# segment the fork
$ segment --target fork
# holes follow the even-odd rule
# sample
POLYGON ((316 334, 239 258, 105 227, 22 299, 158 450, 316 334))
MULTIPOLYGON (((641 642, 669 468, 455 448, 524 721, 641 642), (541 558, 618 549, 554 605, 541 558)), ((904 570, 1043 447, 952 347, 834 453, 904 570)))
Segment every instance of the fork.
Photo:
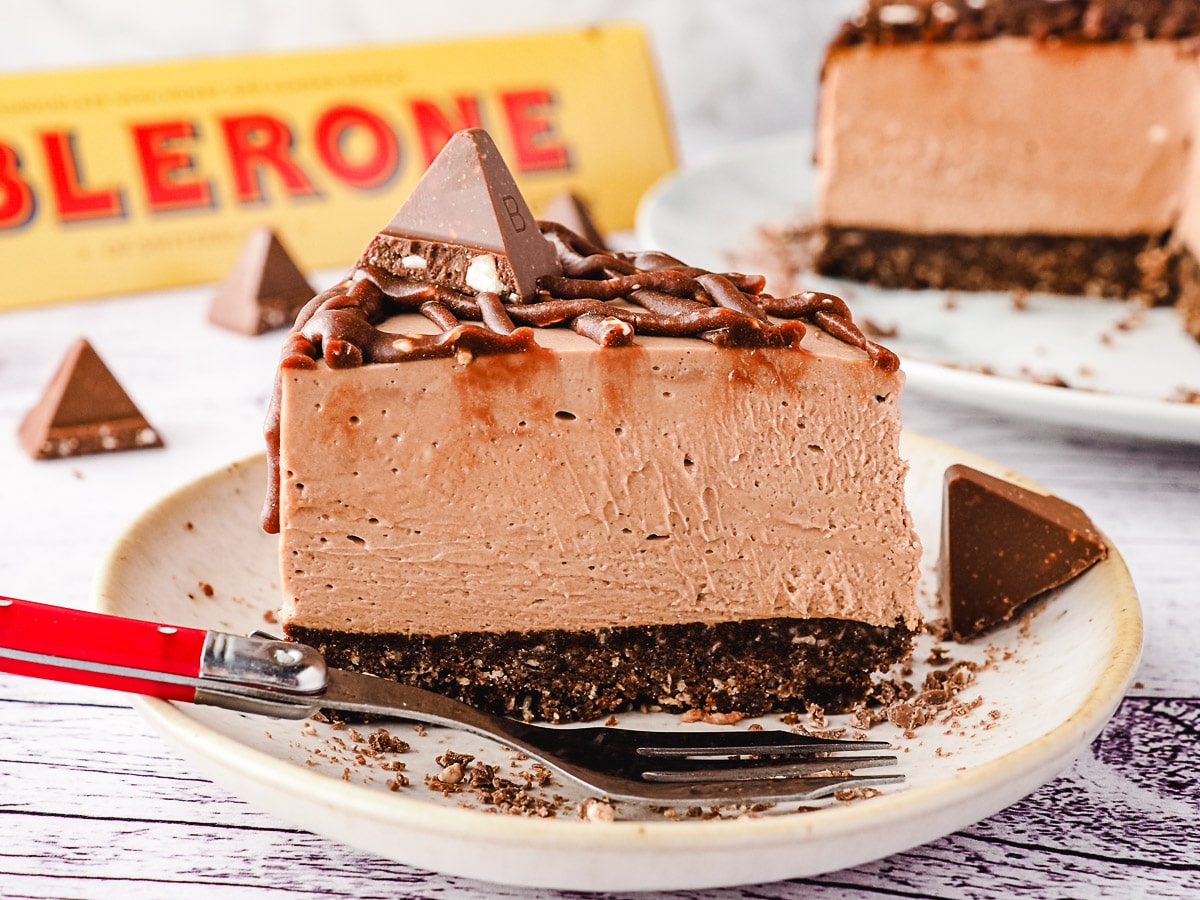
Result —
POLYGON ((903 782, 903 774, 859 774, 857 770, 894 765, 897 757, 876 753, 890 748, 886 742, 829 739, 783 731, 638 730, 604 726, 552 726, 531 724, 491 714, 434 692, 363 674, 327 666, 317 649, 259 633, 245 636, 160 624, 0 597, 0 671, 106 688, 280 718, 301 719, 327 708, 373 717, 396 718, 455 729, 490 738, 556 770, 565 778, 606 799, 659 806, 749 804, 818 800, 843 790, 876 787, 903 782))

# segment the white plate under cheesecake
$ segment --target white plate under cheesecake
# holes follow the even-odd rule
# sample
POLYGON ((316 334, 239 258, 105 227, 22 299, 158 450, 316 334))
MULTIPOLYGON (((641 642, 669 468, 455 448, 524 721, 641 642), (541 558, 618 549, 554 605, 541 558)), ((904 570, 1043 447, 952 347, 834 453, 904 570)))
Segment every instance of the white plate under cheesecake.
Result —
MULTIPOLYGON (((1010 292, 903 291, 802 274, 803 287, 835 293, 848 300, 858 320, 896 331, 882 340, 901 356, 908 379, 906 388, 1006 414, 1098 431, 1147 438, 1200 443, 1200 403, 1184 401, 1200 390, 1200 346, 1181 329, 1176 311, 1168 307, 1144 310, 1125 301, 1033 294, 1016 301, 1010 292), (1068 387, 1050 386, 1040 381, 1063 381, 1068 387)), ((799 223, 812 211, 814 184, 810 133, 798 131, 744 144, 667 177, 647 194, 638 212, 638 243, 708 267, 761 270, 761 228, 799 223)))
MULTIPOLYGON (((499 746, 449 730, 428 728, 422 737, 409 723, 386 722, 387 731, 412 745, 410 752, 357 763, 344 749, 348 735, 325 724, 274 720, 139 698, 137 708, 198 770, 260 808, 291 823, 362 850, 422 868, 507 884, 586 890, 634 890, 701 888, 809 876, 866 862, 951 833, 1006 807, 1053 777, 1087 746, 1111 716, 1133 677, 1140 656, 1142 624, 1136 593, 1117 547, 1107 559, 1033 608, 1032 614, 968 645, 942 644, 951 659, 994 660, 961 695, 962 701, 983 700, 946 735, 948 726, 926 725, 908 739, 887 722, 871 729, 870 736, 895 741, 907 782, 874 798, 829 802, 810 812, 781 807, 755 816, 714 820, 665 818, 661 812, 618 807, 616 822, 582 821, 574 811, 585 795, 555 781, 546 796, 561 795, 555 818, 490 813, 470 794, 443 796, 422 782, 440 770, 435 758, 451 748, 516 773, 523 764, 499 746), (410 784, 393 791, 395 773, 378 765, 389 760, 403 761, 410 784)), ((225 467, 178 489, 141 515, 114 545, 95 583, 95 605, 104 612, 235 632, 277 628, 269 621, 280 599, 276 537, 261 532, 258 517, 266 475, 262 456, 225 467)), ((940 524, 942 473, 957 461, 1027 484, 999 466, 944 444, 906 433, 900 450, 911 464, 906 493, 925 552, 920 595, 926 617, 937 617, 932 579, 940 524)), ((677 716, 631 713, 618 714, 619 725, 656 728, 719 727, 682 724, 677 716)), ((913 660, 915 684, 924 676, 933 638, 922 634, 913 660)), ((787 727, 770 715, 758 721, 765 727, 787 727)))

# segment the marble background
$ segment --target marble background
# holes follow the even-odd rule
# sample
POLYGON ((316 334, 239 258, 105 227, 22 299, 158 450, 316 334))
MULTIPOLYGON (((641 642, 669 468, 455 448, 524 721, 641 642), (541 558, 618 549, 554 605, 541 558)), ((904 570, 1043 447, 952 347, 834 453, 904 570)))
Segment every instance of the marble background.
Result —
POLYGON ((815 85, 823 47, 844 16, 859 5, 856 0, 574 0, 565 3, 552 0, 451 0, 432 5, 374 0, 214 0, 165 4, 156 0, 42 0, 36 3, 0 0, 0 72, 169 60, 262 51, 280 51, 431 40, 451 36, 526 31, 618 20, 642 22, 651 36, 659 66, 666 101, 673 118, 681 161, 692 162, 730 142, 810 126, 814 116, 815 85))

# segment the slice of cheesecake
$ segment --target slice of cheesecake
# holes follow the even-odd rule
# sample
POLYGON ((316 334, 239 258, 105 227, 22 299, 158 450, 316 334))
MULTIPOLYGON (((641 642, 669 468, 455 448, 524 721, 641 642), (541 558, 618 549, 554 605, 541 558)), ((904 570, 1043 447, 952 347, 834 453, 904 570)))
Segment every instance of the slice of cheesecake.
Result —
POLYGON ((659 254, 591 254, 592 246, 556 224, 537 228, 488 135, 472 130, 456 135, 425 176, 447 193, 439 228, 408 236, 391 227, 374 242, 347 278, 311 302, 285 345, 269 436, 278 453, 266 527, 280 529, 284 627, 289 636, 322 649, 329 661, 422 685, 504 714, 561 721, 593 718, 635 704, 753 713, 819 705, 841 710, 863 701, 874 673, 908 657, 920 618, 915 601, 919 548, 905 504, 898 404, 903 378, 893 354, 862 337, 841 301, 826 295, 767 296, 758 277, 704 272, 659 254), (401 252, 378 251, 411 240, 401 252))
MULTIPOLYGON (((816 267, 822 273, 901 288, 1040 291, 1170 302, 1185 295, 1184 311, 1200 305, 1195 248, 1200 245, 1200 208, 1196 162, 1200 68, 1190 44, 1200 33, 1200 6, 1164 0, 1141 2, 1062 0, 874 0, 844 26, 828 50, 822 76, 816 146, 818 165, 816 267)), ((1200 320, 1188 328, 1200 336, 1200 320)))

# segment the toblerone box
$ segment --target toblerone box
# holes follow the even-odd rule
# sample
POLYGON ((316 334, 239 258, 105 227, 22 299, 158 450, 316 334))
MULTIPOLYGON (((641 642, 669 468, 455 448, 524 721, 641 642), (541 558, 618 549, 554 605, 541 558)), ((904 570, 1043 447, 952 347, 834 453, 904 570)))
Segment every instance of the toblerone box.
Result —
POLYGON ((535 215, 554 194, 568 187, 584 198, 601 230, 631 228, 637 201, 649 185, 675 165, 671 139, 646 41, 638 27, 620 25, 524 36, 285 55, 264 55, 100 70, 27 74, 0 79, 0 308, 217 280, 225 276, 253 226, 273 226, 303 269, 349 266, 370 236, 384 226, 449 136, 462 127, 483 126, 493 135, 535 215))

